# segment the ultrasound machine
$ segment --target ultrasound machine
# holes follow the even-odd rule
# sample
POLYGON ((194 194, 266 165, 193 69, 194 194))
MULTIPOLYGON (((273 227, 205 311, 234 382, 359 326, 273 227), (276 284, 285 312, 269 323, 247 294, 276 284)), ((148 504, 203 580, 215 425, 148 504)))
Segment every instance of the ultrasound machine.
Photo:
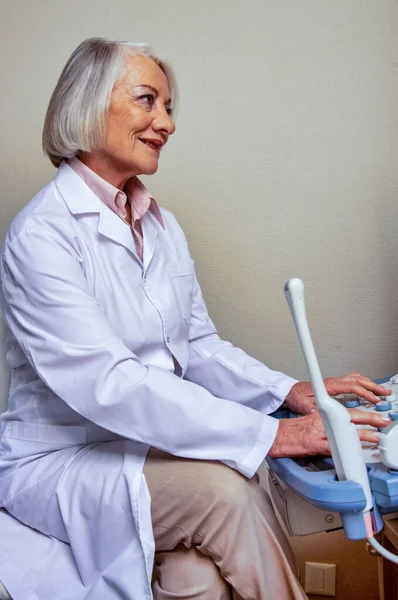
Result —
MULTIPOLYGON (((280 458, 268 458, 270 491, 277 509, 291 535, 304 535, 315 532, 344 528, 345 534, 351 540, 367 539, 373 548, 386 559, 398 564, 398 557, 382 547, 374 537, 383 527, 382 515, 398 512, 398 374, 388 379, 377 381, 391 391, 391 395, 384 397, 375 405, 360 399, 354 395, 339 396, 332 398, 328 396, 320 371, 307 322, 304 299, 304 285, 300 279, 289 279, 285 285, 285 293, 297 332, 315 395, 316 404, 322 418, 331 450, 332 458, 314 457, 300 459, 280 458), (391 419, 391 423, 380 431, 380 442, 377 450, 370 444, 361 444, 355 425, 351 423, 348 408, 355 408, 366 411, 385 412, 391 419)), ((277 418, 294 418, 298 416, 283 408, 274 414, 277 418)))

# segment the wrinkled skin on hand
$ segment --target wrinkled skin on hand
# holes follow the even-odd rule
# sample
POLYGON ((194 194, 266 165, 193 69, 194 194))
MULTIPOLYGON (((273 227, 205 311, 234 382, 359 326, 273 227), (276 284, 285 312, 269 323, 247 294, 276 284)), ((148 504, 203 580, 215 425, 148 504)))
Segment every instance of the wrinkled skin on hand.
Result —
MULTIPOLYGON (((358 373, 352 373, 341 377, 324 379, 325 386, 327 391, 330 396, 335 396, 341 394, 355 394, 364 399, 374 404, 381 400, 379 396, 385 396, 390 395, 391 391, 363 376, 358 373)), ((314 394, 310 382, 297 382, 291 389, 285 400, 285 402, 293 412, 305 415, 315 411, 316 406, 314 394)))
MULTIPOLYGON (((269 456, 274 457, 292 457, 322 455, 330 455, 330 450, 321 418, 317 410, 311 414, 293 419, 281 419, 275 440, 269 452, 269 456)), ((355 409, 350 409, 351 421, 356 424, 371 425, 376 428, 384 427, 390 423, 390 419, 382 416, 375 412, 366 412, 355 409)), ((370 442, 376 444, 379 442, 378 432, 366 429, 359 429, 358 432, 361 441, 370 442)))
MULTIPOLYGON (((316 408, 314 396, 310 382, 299 382, 292 387, 285 401, 290 409, 305 416, 294 419, 281 419, 276 437, 268 455, 275 457, 292 457, 322 455, 330 455, 330 450, 326 435, 320 415, 316 408)), ((328 394, 332 396, 344 393, 353 393, 375 404, 381 399, 377 396, 386 396, 391 393, 381 386, 376 384, 369 379, 357 373, 353 373, 339 378, 328 378, 324 380, 328 394)), ((384 427, 390 423, 390 419, 375 412, 366 412, 355 409, 350 409, 351 421, 358 425, 370 425, 376 428, 384 427)), ((358 430, 361 441, 378 444, 379 439, 378 432, 367 429, 358 430)))

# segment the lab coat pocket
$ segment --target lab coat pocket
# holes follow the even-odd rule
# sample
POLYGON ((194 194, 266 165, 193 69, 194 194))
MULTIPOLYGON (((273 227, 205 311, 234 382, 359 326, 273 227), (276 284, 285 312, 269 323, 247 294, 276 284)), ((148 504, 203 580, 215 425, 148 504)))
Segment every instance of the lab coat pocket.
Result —
POLYGON ((12 514, 27 524, 40 529, 39 524, 44 519, 44 513, 40 505, 40 497, 43 498, 44 482, 49 481, 55 473, 65 468, 68 460, 86 445, 87 434, 85 426, 60 426, 48 424, 28 423, 10 420, 7 423, 1 439, 0 462, 0 505, 5 507, 12 514), (36 501, 25 503, 27 490, 33 492, 32 498, 36 497, 34 492, 41 489, 36 501))
POLYGON ((68 447, 80 445, 87 443, 87 432, 85 426, 63 426, 47 424, 31 423, 10 420, 7 423, 1 439, 1 453, 3 457, 10 458, 10 454, 14 460, 22 460, 26 458, 45 454, 68 447))
POLYGON ((190 326, 191 318, 192 298, 195 272, 194 269, 194 261, 192 260, 181 263, 168 264, 168 268, 179 303, 182 313, 183 318, 187 326, 190 326))

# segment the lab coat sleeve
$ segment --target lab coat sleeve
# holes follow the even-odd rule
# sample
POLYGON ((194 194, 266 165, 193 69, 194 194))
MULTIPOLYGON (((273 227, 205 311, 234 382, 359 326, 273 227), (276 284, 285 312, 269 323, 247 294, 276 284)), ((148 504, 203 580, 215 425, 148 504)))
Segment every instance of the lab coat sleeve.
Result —
POLYGON ((204 386, 213 394, 245 405, 264 414, 269 414, 275 411, 283 402, 297 380, 278 371, 274 371, 245 352, 220 338, 214 325, 209 316, 198 281, 195 274, 193 289, 191 319, 189 338, 189 361, 185 376, 188 380, 204 386))
POLYGON ((2 301, 6 322, 35 370, 48 387, 78 413, 92 422, 121 436, 156 447, 175 455, 200 459, 220 460, 249 477, 255 473, 273 442, 278 426, 277 419, 261 414, 252 408, 227 399, 217 397, 197 383, 184 380, 167 371, 154 366, 144 366, 116 335, 86 281, 77 249, 67 235, 47 227, 24 230, 5 245, 1 259, 2 301))
MULTIPOLYGON (((193 289, 191 309, 191 319, 189 335, 189 361, 184 376, 187 380, 194 382, 208 389, 213 395, 231 400, 247 406, 263 414, 269 414, 278 409, 297 380, 277 371, 272 370, 237 347, 220 338, 207 310, 195 272, 193 278, 193 289)), ((185 235, 174 216, 169 212, 165 210, 164 215, 173 231, 173 236, 178 242, 178 246, 185 255, 184 260, 192 261, 185 235)))
POLYGON ((240 349, 228 342, 220 339, 215 327, 208 314, 198 281, 195 275, 192 304, 189 350, 189 362, 185 377, 189 380, 205 387, 216 396, 224 397, 252 408, 264 414, 269 414, 275 411, 283 402, 296 380, 280 372, 272 370, 240 349))

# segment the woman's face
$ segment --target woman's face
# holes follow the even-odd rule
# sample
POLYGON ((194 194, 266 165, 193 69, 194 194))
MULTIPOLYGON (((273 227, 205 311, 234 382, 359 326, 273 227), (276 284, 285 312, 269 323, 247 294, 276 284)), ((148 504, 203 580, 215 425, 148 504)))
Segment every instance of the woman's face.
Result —
MULTIPOLYGON (((121 188, 130 177, 141 174, 149 175, 156 172, 160 153, 168 138, 176 130, 171 115, 171 105, 167 78, 161 69, 150 57, 131 55, 126 58, 124 72, 121 78, 115 85, 112 92, 110 106, 107 117, 106 141, 103 147, 91 153, 91 159, 96 158, 96 172, 117 187, 121 188)), ((84 160, 90 167, 91 160, 84 160)))

